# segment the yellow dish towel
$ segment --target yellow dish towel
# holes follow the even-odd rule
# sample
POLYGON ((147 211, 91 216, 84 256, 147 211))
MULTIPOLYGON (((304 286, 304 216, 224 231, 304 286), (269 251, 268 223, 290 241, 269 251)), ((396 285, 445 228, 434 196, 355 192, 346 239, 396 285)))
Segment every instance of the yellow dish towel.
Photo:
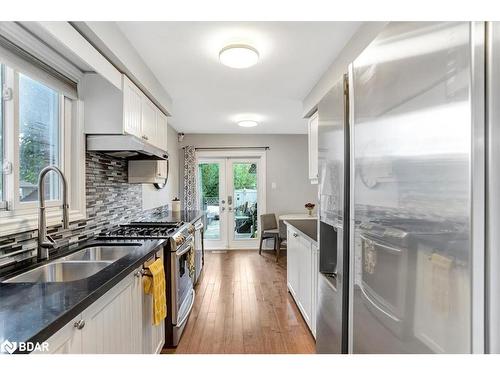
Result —
POLYGON ((152 294, 153 300, 153 325, 159 325, 162 320, 166 318, 166 287, 165 274, 163 264, 163 259, 159 258, 147 267, 152 275, 147 275, 143 279, 144 292, 147 294, 152 294))
POLYGON ((194 277, 195 271, 195 250, 193 245, 192 244, 188 253, 188 265, 189 275, 192 279, 194 277))

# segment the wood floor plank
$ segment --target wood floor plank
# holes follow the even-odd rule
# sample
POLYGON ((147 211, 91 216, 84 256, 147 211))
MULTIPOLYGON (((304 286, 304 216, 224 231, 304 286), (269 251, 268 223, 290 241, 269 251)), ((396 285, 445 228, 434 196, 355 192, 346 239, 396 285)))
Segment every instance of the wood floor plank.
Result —
POLYGON ((252 250, 231 250, 224 253, 206 252, 204 269, 197 285, 195 302, 183 335, 177 348, 164 352, 181 354, 196 353, 253 353, 302 353, 315 353, 315 342, 293 299, 286 289, 286 257, 281 255, 279 263, 275 263, 274 252, 265 252, 261 255, 252 250))

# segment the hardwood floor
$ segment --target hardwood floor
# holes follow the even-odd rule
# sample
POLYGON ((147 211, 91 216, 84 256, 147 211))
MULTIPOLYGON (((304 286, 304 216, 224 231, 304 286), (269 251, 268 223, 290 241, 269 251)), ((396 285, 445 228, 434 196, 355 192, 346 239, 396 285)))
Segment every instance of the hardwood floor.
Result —
POLYGON ((280 257, 279 264, 275 262, 274 252, 265 252, 260 256, 256 250, 231 250, 224 253, 207 252, 205 256, 205 266, 200 280, 196 287, 196 297, 194 306, 183 335, 177 348, 166 353, 315 353, 315 342, 286 287, 286 256, 280 257))

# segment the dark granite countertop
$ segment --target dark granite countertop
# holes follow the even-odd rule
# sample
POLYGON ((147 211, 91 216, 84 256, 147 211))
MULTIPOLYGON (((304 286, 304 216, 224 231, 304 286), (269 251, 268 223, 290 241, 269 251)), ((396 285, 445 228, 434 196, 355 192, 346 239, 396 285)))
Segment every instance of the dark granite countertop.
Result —
POLYGON ((298 220, 285 220, 285 223, 292 226, 304 236, 308 238, 313 242, 317 242, 317 220, 302 220, 296 219, 298 220))
POLYGON ((166 221, 164 222, 180 221, 193 223, 203 217, 204 212, 199 210, 185 210, 174 212, 170 210, 154 210, 148 215, 144 217, 141 221, 149 221, 147 220, 156 221, 166 221))
MULTIPOLYGON (((7 339, 14 342, 43 342, 65 325, 149 258, 166 240, 121 240, 117 241, 105 240, 90 240, 75 246, 62 248, 48 261, 40 262, 22 271, 23 272, 74 252, 84 247, 103 245, 131 243, 138 243, 133 251, 92 276, 85 279, 68 282, 24 283, 0 283, 0 343, 7 339)), ((4 280, 22 272, 18 271, 0 279, 4 280)))

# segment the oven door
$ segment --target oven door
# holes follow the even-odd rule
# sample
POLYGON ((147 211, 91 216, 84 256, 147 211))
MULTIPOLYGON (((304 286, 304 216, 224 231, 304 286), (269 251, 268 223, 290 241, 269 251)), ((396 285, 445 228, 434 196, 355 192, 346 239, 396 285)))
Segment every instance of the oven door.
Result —
POLYGON ((405 321, 411 321, 411 317, 405 316, 411 312, 407 306, 407 302, 408 298, 412 298, 408 289, 408 279, 412 273, 408 268, 408 249, 403 247, 399 248, 386 244, 379 240, 372 239, 366 235, 361 235, 362 260, 361 271, 361 296, 369 311, 374 315, 388 328, 400 337, 405 334, 405 321))
POLYGON ((192 238, 187 241, 175 252, 171 253, 172 275, 172 324, 177 325, 179 321, 183 320, 184 316, 181 316, 181 312, 186 304, 186 302, 192 294, 193 288, 193 281, 189 274, 188 261, 188 256, 189 252, 194 245, 192 238))

